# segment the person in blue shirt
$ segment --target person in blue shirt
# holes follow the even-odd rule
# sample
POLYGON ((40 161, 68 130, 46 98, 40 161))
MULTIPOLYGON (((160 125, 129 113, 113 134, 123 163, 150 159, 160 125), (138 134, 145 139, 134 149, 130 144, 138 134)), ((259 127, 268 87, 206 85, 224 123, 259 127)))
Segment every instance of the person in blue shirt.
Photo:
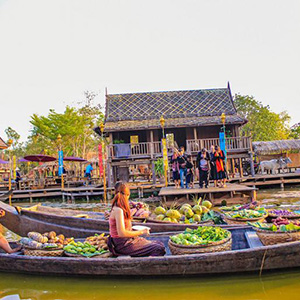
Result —
POLYGON ((91 180, 93 168, 92 163, 90 163, 86 168, 85 173, 85 177, 89 180, 91 180))

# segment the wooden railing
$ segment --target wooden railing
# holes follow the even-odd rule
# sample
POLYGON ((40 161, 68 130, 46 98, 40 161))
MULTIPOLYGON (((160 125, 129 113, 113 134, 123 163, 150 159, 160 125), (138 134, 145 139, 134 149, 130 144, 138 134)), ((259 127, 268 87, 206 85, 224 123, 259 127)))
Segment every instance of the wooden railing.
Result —
POLYGON ((161 156, 162 154, 162 150, 161 141, 150 143, 152 142, 144 142, 136 144, 129 144, 131 143, 123 144, 117 144, 109 145, 107 148, 107 152, 109 157, 116 158, 131 158, 147 156, 151 157, 156 156, 161 156))
MULTIPOLYGON (((231 137, 225 139, 226 149, 228 152, 252 150, 251 138, 249 137, 231 137)), ((210 139, 203 139, 191 140, 187 140, 187 149, 186 149, 188 153, 195 153, 200 151, 201 149, 205 148, 210 151, 211 146, 214 145, 220 145, 219 140, 218 138, 212 138, 210 139)))

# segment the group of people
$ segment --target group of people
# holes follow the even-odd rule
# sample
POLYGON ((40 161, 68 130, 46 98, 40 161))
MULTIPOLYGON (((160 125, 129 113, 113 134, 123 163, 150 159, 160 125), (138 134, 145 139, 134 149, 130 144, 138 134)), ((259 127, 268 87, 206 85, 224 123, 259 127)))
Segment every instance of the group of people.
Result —
POLYGON ((204 185, 207 189, 209 185, 209 180, 214 181, 214 187, 226 187, 226 183, 227 175, 225 164, 225 154, 218 145, 215 146, 211 146, 211 150, 210 153, 204 148, 197 154, 196 165, 195 167, 191 155, 186 155, 184 152, 184 147, 180 147, 179 151, 174 151, 171 159, 171 163, 173 179, 176 188, 194 188, 194 179, 196 175, 199 180, 199 187, 203 188, 204 185))

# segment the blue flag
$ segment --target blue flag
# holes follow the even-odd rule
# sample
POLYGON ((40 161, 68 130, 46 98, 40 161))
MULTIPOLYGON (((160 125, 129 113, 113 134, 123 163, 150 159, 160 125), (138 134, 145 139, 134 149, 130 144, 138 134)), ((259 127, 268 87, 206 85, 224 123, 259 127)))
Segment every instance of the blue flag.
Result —
POLYGON ((224 152, 225 156, 227 156, 226 153, 225 137, 225 133, 223 132, 219 132, 219 133, 220 149, 224 152))
POLYGON ((63 151, 61 150, 59 151, 58 152, 58 174, 60 177, 63 173, 63 151))

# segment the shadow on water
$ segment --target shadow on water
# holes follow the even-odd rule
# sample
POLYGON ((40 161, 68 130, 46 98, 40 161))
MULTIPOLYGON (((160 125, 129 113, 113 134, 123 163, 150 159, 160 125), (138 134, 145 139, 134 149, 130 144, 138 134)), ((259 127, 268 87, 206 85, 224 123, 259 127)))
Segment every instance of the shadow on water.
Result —
POLYGON ((165 279, 161 278, 157 279, 152 278, 116 279, 78 278, 56 277, 43 277, 30 275, 12 274, 1 273, 0 288, 0 298, 9 295, 18 294, 21 299, 37 299, 41 300, 58 299, 124 299, 136 300, 159 299, 171 300, 179 299, 183 300, 200 299, 272 299, 299 299, 300 291, 300 271, 288 271, 284 272, 278 272, 268 273, 260 277, 255 274, 218 276, 205 278, 201 277, 165 279))

